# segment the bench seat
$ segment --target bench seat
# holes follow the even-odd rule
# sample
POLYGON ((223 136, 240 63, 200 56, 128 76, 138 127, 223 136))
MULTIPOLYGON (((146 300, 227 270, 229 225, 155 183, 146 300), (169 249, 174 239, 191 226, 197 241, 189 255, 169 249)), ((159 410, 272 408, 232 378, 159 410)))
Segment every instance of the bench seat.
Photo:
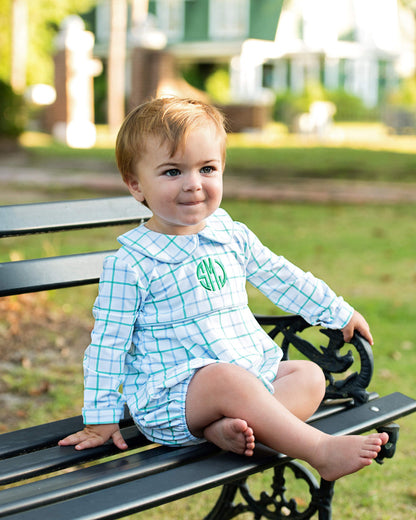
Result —
MULTIPOLYGON (((170 448, 152 445, 150 449, 129 454, 123 454, 119 458, 26 484, 4 490, 0 495, 0 518, 27 520, 42 520, 46 518, 58 518, 62 520, 113 518, 115 508, 124 515, 143 510, 214 487, 247 478, 251 474, 271 468, 282 463, 286 457, 263 446, 259 446, 251 458, 225 452, 208 443, 200 445, 180 448, 170 448), (96 510, 96 503, 100 503, 100 512, 96 510)), ((323 406, 310 421, 313 426, 332 435, 358 434, 374 429, 381 429, 387 424, 416 410, 416 402, 403 394, 395 393, 379 398, 374 396, 369 402, 349 409, 348 404, 323 406)), ((111 444, 91 450, 78 452, 71 447, 51 446, 28 453, 23 451, 34 449, 30 442, 24 443, 18 432, 0 435, 0 443, 5 436, 12 439, 9 444, 20 444, 23 454, 18 454, 18 449, 14 449, 15 456, 0 461, 0 483, 4 484, 101 459, 117 452, 111 444)), ((128 421, 122 430, 131 450, 149 444, 128 421)), ((68 434, 83 424, 80 417, 49 425, 53 431, 56 425, 55 441, 63 434, 68 434)), ((36 435, 36 427, 27 431, 33 439, 36 435)))

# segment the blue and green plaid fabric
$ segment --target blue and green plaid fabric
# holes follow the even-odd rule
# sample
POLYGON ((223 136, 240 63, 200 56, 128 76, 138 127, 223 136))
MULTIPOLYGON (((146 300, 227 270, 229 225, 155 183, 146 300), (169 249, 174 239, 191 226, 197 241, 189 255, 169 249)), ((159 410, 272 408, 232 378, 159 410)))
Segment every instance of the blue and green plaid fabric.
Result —
POLYGON ((345 327, 354 310, 322 281, 303 271, 265 247, 245 225, 233 221, 225 211, 220 209, 209 218, 205 228, 196 235, 168 236, 151 231, 143 225, 119 237, 121 248, 105 260, 97 298, 94 307, 95 324, 90 344, 86 352, 84 362, 85 379, 84 420, 86 424, 111 423, 120 419, 125 401, 139 424, 164 402, 164 396, 193 375, 195 370, 210 363, 221 361, 238 364, 256 375, 272 391, 271 383, 275 378, 282 353, 280 349, 258 325, 248 307, 246 288, 247 280, 261 291, 276 305, 286 311, 302 315, 308 322, 335 328, 345 327))

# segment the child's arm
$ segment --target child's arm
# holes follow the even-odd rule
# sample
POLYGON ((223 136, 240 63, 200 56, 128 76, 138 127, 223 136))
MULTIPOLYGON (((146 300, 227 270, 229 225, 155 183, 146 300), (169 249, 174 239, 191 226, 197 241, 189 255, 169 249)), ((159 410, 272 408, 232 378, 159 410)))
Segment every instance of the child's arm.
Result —
POLYGON ((333 329, 341 329, 346 342, 351 339, 355 331, 359 332, 372 346, 374 342, 369 327, 365 319, 346 302, 332 291, 326 283, 303 271, 283 257, 275 254, 262 244, 255 234, 249 230, 245 225, 239 224, 240 231, 245 233, 241 240, 245 245, 246 264, 245 264, 247 280, 267 296, 275 305, 288 312, 301 315, 312 325, 320 324, 333 329), (347 325, 343 326, 350 315, 351 317, 347 325))
POLYGON ((104 262, 99 288, 99 293, 94 305, 95 324, 91 337, 91 342, 84 355, 84 404, 83 411, 84 429, 59 441, 60 446, 74 445, 77 450, 99 446, 111 439, 118 448, 124 450, 127 446, 120 432, 118 421, 123 416, 125 399, 119 388, 124 384, 126 365, 125 357, 131 346, 136 312, 140 305, 138 290, 137 277, 127 264, 111 254, 104 262))
POLYGON ((83 430, 77 432, 66 437, 57 443, 61 446, 67 446, 74 445, 76 450, 81 450, 96 447, 101 445, 108 441, 111 438, 116 446, 120 449, 123 450, 127 449, 128 447, 120 431, 118 423, 113 424, 106 424, 86 425, 83 430))
POLYGON ((360 313, 355 310, 350 320, 345 327, 341 329, 343 333, 344 341, 348 342, 352 337, 355 330, 360 334, 372 345, 374 344, 373 337, 372 337, 368 323, 360 313))

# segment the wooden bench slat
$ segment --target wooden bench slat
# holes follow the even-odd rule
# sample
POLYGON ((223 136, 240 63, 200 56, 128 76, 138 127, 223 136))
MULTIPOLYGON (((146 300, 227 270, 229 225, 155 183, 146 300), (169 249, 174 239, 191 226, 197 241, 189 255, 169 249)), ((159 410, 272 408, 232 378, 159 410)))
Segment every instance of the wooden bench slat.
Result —
POLYGON ((283 457, 279 454, 266 451, 267 455, 254 457, 249 461, 231 453, 220 452, 202 461, 200 460, 159 473, 148 475, 145 479, 132 480, 76 497, 69 498, 58 503, 54 503, 41 507, 3 516, 10 520, 45 520, 45 518, 58 518, 64 520, 112 518, 117 510, 117 517, 124 516, 133 511, 143 510, 166 502, 170 497, 177 499, 220 485, 233 477, 237 478, 270 468, 283 457), (97 513, 97 503, 101 505, 97 513))
POLYGON ((144 221, 152 215, 151 211, 130 196, 117 197, 41 203, 0 206, 0 236, 16 236, 28 234, 95 227, 110 225, 125 224, 144 221))
POLYGON ((9 432, 0 435, 0 460, 5 458, 14 457, 23 453, 38 449, 42 449, 49 446, 56 445, 57 441, 70 433, 80 430, 83 426, 83 420, 81 415, 69 418, 49 423, 9 432))
MULTIPOLYGON (((81 472, 79 480, 83 481, 84 469, 36 483, 38 487, 37 503, 43 504, 37 508, 6 516, 10 520, 42 520, 46 518, 58 518, 62 520, 112 519, 114 508, 123 515, 146 509, 167 502, 174 496, 178 498, 196 493, 234 479, 242 478, 255 472, 262 471, 279 463, 283 456, 271 450, 261 447, 258 454, 250 458, 223 452, 211 454, 209 458, 192 462, 187 461, 186 466, 179 465, 173 469, 168 469, 156 474, 146 474, 146 479, 140 480, 140 476, 129 475, 129 482, 118 483, 110 478, 106 480, 102 489, 96 489, 97 483, 92 483, 87 480, 82 485, 76 483, 77 473, 81 472), (60 500, 45 505, 46 497, 41 498, 43 482, 49 493, 49 487, 55 478, 60 478, 61 492, 54 490, 53 500, 60 500), (100 513, 95 507, 100 502, 100 513)), ((312 421, 313 426, 334 435, 354 434, 373 429, 416 411, 416 401, 398 392, 357 407, 351 408, 329 418, 312 421)), ((23 495, 20 500, 13 496, 19 508, 24 502, 27 508, 30 502, 20 501, 33 495, 33 489, 29 488, 31 484, 21 487, 23 495), (28 492, 28 497, 24 497, 25 487, 28 492)), ((101 464, 89 473, 100 475, 101 464)), ((114 479, 119 469, 115 463, 114 479)), ((0 511, 4 507, 11 508, 5 504, 0 503, 0 511)), ((198 449, 204 449, 202 444, 198 449)))
POLYGON ((416 411, 416 400, 413 399, 399 392, 394 393, 372 400, 362 405, 351 408, 342 413, 337 416, 337 420, 334 420, 334 416, 322 418, 316 423, 312 422, 313 426, 317 427, 324 432, 333 435, 348 435, 353 433, 357 434, 366 432, 370 430, 389 423, 416 411))
MULTIPOLYGON (((83 419, 81 415, 76 416, 14 431, 4 433, 0 435, 0 460, 26 453, 39 449, 43 449, 52 446, 56 446, 58 441, 64 437, 83 428, 83 419)), ((125 428, 133 424, 127 407, 125 406, 124 416, 120 422, 120 428, 125 428)))
POLYGON ((191 446, 174 449, 163 446, 157 446, 150 450, 132 454, 96 465, 83 468, 75 472, 66 473, 38 482, 32 482, 20 488, 14 487, 5 490, 0 496, 0 516, 6 514, 55 502, 73 496, 78 496, 86 492, 110 487, 120 483, 145 477, 151 474, 170 469, 196 460, 200 460, 221 450, 208 442, 197 446, 191 446))
MULTIPOLYGON (((16 482, 25 478, 30 478, 76 465, 120 453, 120 451, 112 442, 90 450, 78 451, 72 448, 62 447, 56 445, 45 449, 11 458, 0 461, 0 485, 4 485, 16 482)), ((136 426, 132 426, 127 428, 123 429, 123 435, 131 450, 149 444, 146 438, 138 432, 136 426)))
POLYGON ((98 252, 78 254, 12 262, 0 263, 0 277, 2 281, 0 289, 0 297, 19 294, 97 283, 101 274, 104 259, 113 251, 98 252))
MULTIPOLYGON (((229 452, 223 452, 209 443, 195 447, 189 448, 168 449, 168 457, 173 457, 173 468, 166 468, 163 460, 167 455, 162 456, 160 461, 164 470, 153 474, 146 474, 146 478, 140 478, 143 472, 139 466, 136 467, 139 477, 134 479, 131 473, 128 481, 124 481, 124 475, 121 476, 121 484, 118 478, 120 469, 117 464, 112 465, 116 470, 105 476, 106 486, 95 490, 95 483, 83 482, 82 485, 74 483, 73 489, 68 484, 67 480, 60 482, 61 488, 48 496, 55 501, 45 506, 45 497, 30 491, 31 496, 26 497, 26 507, 30 507, 30 511, 22 511, 21 503, 16 496, 16 506, 20 512, 15 515, 15 511, 9 516, 6 512, 10 512, 14 506, 12 502, 8 504, 2 500, 0 504, 0 518, 5 512, 5 518, 38 519, 44 514, 43 518, 63 518, 60 511, 66 511, 69 506, 71 511, 68 517, 75 520, 86 513, 84 500, 88 500, 88 496, 94 497, 91 506, 93 511, 95 499, 99 501, 100 507, 105 504, 101 501, 105 495, 120 495, 113 502, 118 511, 120 506, 124 501, 122 497, 134 498, 134 494, 130 497, 129 491, 124 492, 125 486, 132 486, 131 491, 136 490, 135 508, 138 500, 143 509, 156 505, 158 500, 166 501, 167 494, 177 495, 176 487, 178 483, 187 489, 187 495, 216 486, 215 476, 217 472, 221 482, 221 477, 227 479, 233 475, 237 478, 270 468, 285 456, 263 447, 259 448, 255 456, 251 458, 236 455, 229 452), (187 458, 179 464, 174 457, 190 454, 191 462, 187 458), (32 509, 33 503, 42 504, 39 508, 32 509), (77 501, 84 498, 82 505, 77 501)), ((108 518, 108 508, 112 499, 104 507, 105 511, 104 516, 97 512, 91 518, 108 518)), ((100 465, 90 469, 101 479, 103 475, 100 465)), ((71 478, 71 473, 48 479, 47 484, 48 488, 54 478, 67 477, 71 478)), ((90 467, 79 471, 86 472, 90 467)), ((137 458, 132 455, 128 458, 137 458)), ((43 481, 37 485, 42 486, 43 481)))

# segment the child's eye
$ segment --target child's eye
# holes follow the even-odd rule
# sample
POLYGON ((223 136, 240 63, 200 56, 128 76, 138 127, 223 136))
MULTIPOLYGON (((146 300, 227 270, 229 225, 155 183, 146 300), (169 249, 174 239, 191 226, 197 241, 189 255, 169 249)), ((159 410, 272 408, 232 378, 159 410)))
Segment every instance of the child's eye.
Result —
POLYGON ((214 168, 211 166, 205 166, 201 168, 200 172, 205 174, 209 174, 214 172, 214 168))
POLYGON ((177 169, 170 169, 163 173, 167 176, 170 177, 175 177, 179 175, 180 175, 180 171, 177 169))

